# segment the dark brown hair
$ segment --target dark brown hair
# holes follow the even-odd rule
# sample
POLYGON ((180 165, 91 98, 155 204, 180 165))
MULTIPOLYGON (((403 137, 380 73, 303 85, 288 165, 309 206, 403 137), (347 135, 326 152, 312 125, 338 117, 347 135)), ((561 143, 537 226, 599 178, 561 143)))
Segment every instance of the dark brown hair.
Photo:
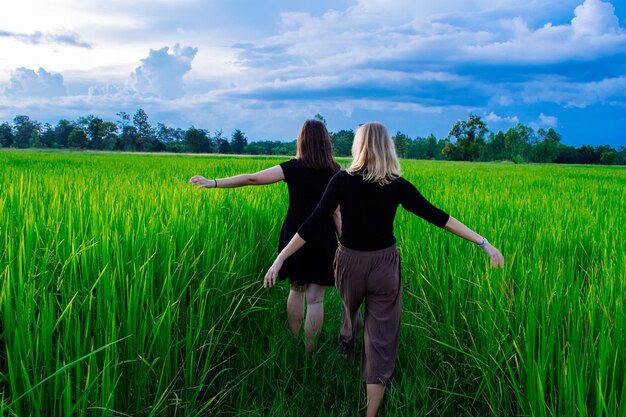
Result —
POLYGON ((319 170, 325 170, 335 172, 340 171, 340 166, 334 159, 332 153, 332 146, 329 134, 325 126, 321 121, 315 120, 306 120, 303 124, 299 132, 297 140, 297 145, 296 158, 306 167, 319 170))

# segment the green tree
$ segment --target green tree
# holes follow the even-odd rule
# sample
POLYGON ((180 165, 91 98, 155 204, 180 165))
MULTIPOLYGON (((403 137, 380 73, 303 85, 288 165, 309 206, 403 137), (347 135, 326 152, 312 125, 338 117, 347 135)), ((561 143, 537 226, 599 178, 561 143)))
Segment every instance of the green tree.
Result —
POLYGON ((185 152, 186 148, 184 143, 185 137, 185 131, 179 128, 169 127, 162 123, 158 123, 157 128, 155 134, 156 136, 156 140, 163 144, 163 149, 172 152, 185 152))
POLYGON ((327 122, 326 120, 321 114, 317 113, 313 116, 314 121, 315 120, 317 120, 321 122, 326 126, 327 126, 327 122))
POLYGON ((448 160, 461 160, 461 155, 456 145, 452 143, 448 140, 446 140, 443 147, 441 152, 444 157, 448 160))
POLYGON ((198 129, 192 126, 185 132, 185 144, 189 152, 200 153, 204 153, 211 152, 212 145, 206 130, 202 129, 198 129))
POLYGON ((87 135, 83 129, 79 127, 75 127, 71 132, 68 138, 68 143, 69 147, 74 148, 86 148, 88 143, 87 139, 87 135))
POLYGON ((222 154, 227 154, 232 152, 230 144, 227 139, 228 138, 223 137, 223 133, 222 130, 216 130, 213 136, 213 140, 215 144, 216 152, 222 154))
POLYGON ((617 153, 614 151, 606 151, 608 152, 603 152, 601 158, 601 162, 605 165, 615 165, 617 160, 617 153))
POLYGON ((505 141, 506 143, 505 134, 501 130, 496 133, 490 132, 487 139, 486 143, 481 156, 481 160, 486 161, 494 161, 503 160, 507 159, 505 141))
POLYGON ((577 149, 578 157, 578 161, 575 163, 588 164, 598 164, 601 162, 602 152, 599 152, 598 149, 590 145, 583 145, 577 149))
POLYGON ((15 138, 14 140, 13 129, 9 123, 5 122, 0 125, 0 146, 5 147, 9 147, 13 145, 15 138))
POLYGON ((103 128, 104 121, 98 117, 92 116, 88 119, 86 128, 85 128, 90 146, 93 149, 100 150, 106 148, 105 137, 104 138, 105 132, 103 128))
POLYGON ((154 128, 150 124, 146 112, 141 108, 139 108, 133 117, 133 124, 137 130, 137 142, 136 146, 137 150, 142 151, 149 151, 159 146, 155 142, 156 138, 154 128))
POLYGON ((156 138, 161 142, 167 145, 171 143, 176 142, 183 143, 185 136, 185 131, 179 128, 169 127, 162 123, 158 123, 155 133, 156 138))
POLYGON ((427 159, 425 149, 426 147, 424 138, 418 136, 415 140, 411 141, 410 145, 408 146, 407 153, 407 158, 412 159, 427 159))
POLYGON ((116 123, 108 121, 104 121, 99 127, 99 131, 98 135, 102 138, 102 149, 106 149, 110 150, 115 149, 117 145, 119 140, 118 133, 118 127, 116 123))
POLYGON ((76 122, 76 125, 82 129, 87 134, 87 147, 97 150, 110 149, 115 148, 118 139, 117 134, 118 129, 116 124, 112 122, 108 122, 91 114, 85 117, 79 117, 76 122))
POLYGON ((42 147, 49 148, 54 146, 55 140, 55 128, 48 123, 44 123, 43 130, 40 137, 40 144, 42 147))
POLYGON ((136 151, 137 149, 138 133, 136 127, 131 125, 123 125, 122 130, 116 145, 116 149, 126 151, 136 151))
POLYGON ((626 146, 620 146, 617 152, 617 158, 616 163, 619 165, 626 165, 626 146))
POLYGON ((123 132, 125 127, 129 124, 130 124, 130 115, 123 111, 121 111, 115 114, 118 116, 117 125, 118 123, 119 129, 122 133, 123 132))
POLYGON ((508 129, 504 135, 505 137, 505 155, 506 159, 517 162, 521 162, 529 160, 530 158, 529 152, 531 147, 530 143, 535 139, 535 134, 532 128, 530 128, 520 123, 516 126, 508 129))
POLYGON ((486 125, 478 115, 470 113, 467 120, 463 121, 457 121, 453 126, 448 136, 448 137, 455 138, 459 157, 462 160, 466 160, 473 161, 477 160, 481 152, 481 148, 485 145, 484 137, 488 130, 486 125))
POLYGON ((394 143, 397 155, 401 158, 407 158, 409 149, 413 143, 411 139, 406 135, 399 131, 398 131, 394 137, 392 138, 394 143))
POLYGON ((245 154, 256 155, 261 155, 268 154, 266 150, 259 143, 255 142, 251 142, 250 144, 246 145, 245 150, 245 154))
POLYGON ((437 140, 435 136, 431 133, 424 141, 424 151, 426 159, 440 159, 443 157, 442 152, 445 142, 442 140, 437 140))
POLYGON ((68 142, 69 136, 71 132, 74 128, 73 124, 69 120, 61 119, 55 127, 55 137, 54 141, 55 143, 54 147, 60 147, 64 148, 68 147, 68 142))
POLYGON ((350 156, 353 142, 354 138, 354 130, 339 130, 341 131, 331 133, 330 135, 333 148, 335 156, 350 156))
POLYGON ((88 134, 87 130, 90 123, 96 116, 92 115, 94 114, 90 114, 86 116, 81 116, 76 120, 74 124, 79 127, 83 129, 88 134))
POLYGON ((536 132, 539 139, 532 148, 533 162, 549 163, 554 162, 558 157, 560 150, 560 136, 554 129, 550 128, 547 131, 540 129, 536 132))
POLYGON ((22 148, 26 148, 38 142, 41 126, 38 122, 31 120, 27 115, 19 115, 14 118, 14 142, 17 147, 22 148))
POLYGON ((232 152, 236 154, 240 154, 244 152, 244 149, 248 142, 246 136, 241 130, 237 129, 233 132, 230 145, 232 152))
POLYGON ((578 163, 579 156, 578 151, 575 147, 568 145, 561 145, 559 149, 559 153, 554 163, 573 164, 578 163))

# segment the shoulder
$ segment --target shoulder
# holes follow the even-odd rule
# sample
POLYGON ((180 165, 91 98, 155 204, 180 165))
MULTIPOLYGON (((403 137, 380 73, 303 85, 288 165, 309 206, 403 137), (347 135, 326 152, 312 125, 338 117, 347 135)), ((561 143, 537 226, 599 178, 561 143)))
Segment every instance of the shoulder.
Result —
POLYGON ((295 174, 296 174, 301 167, 300 163, 297 159, 293 158, 289 160, 284 162, 278 165, 282 168, 284 177, 286 181, 295 174))
POLYGON ((284 168, 286 167, 289 168, 300 166, 300 164, 298 160, 294 158, 293 158, 289 160, 281 163, 279 165, 284 168))
POLYGON ((364 176, 360 173, 352 173, 345 170, 341 170, 335 175, 339 175, 343 178, 347 180, 354 181, 362 181, 364 176))
POLYGON ((410 185, 414 185, 413 184, 404 178, 400 176, 392 181, 392 184, 395 184, 396 186, 400 186, 402 187, 410 185))
POLYGON ((336 187, 343 183, 345 183, 350 174, 348 174, 344 171, 339 171, 335 173, 332 173, 332 176, 329 181, 329 187, 336 187))
POLYGON ((343 182, 350 181, 353 177, 353 175, 349 174, 347 171, 341 170, 333 174, 333 180, 343 182))
POLYGON ((392 181, 390 185, 394 188, 399 192, 403 193, 405 192, 409 192, 417 189, 413 183, 409 181, 402 177, 399 177, 392 181))

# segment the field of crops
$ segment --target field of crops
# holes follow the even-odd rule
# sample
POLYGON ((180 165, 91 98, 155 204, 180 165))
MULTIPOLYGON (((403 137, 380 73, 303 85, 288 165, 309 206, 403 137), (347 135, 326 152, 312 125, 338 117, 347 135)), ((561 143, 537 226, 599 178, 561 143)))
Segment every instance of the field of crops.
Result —
MULTIPOLYGON (((16 152, 0 152, 0 416, 359 416, 366 404, 358 367, 347 367, 335 350, 341 310, 336 290, 327 291, 325 325, 316 355, 306 359, 302 340, 291 340, 285 309, 287 284, 265 290, 260 283, 276 252, 278 235, 287 204, 286 185, 226 190, 196 190, 187 183, 192 174, 222 177, 261 169, 280 163, 284 158, 255 158, 16 152)), ((395 376, 382 408, 384 416, 626 416, 626 168, 403 161, 403 172, 428 198, 500 247, 507 263, 505 270, 491 269, 486 255, 470 244, 400 210, 395 233, 403 260, 404 304, 399 355, 395 376)))

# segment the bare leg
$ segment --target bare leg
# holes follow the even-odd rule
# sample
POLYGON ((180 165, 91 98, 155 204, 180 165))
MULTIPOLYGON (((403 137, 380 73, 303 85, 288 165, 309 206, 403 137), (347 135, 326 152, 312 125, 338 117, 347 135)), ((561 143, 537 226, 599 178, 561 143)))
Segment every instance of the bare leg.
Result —
POLYGON ((306 296, 307 308, 304 327, 304 331, 306 339, 305 352, 309 356, 314 352, 317 340, 318 337, 323 325, 323 316, 324 312, 323 307, 323 300, 325 291, 325 287, 317 284, 309 284, 305 292, 306 296))
POLYGON ((304 311, 304 301, 305 287, 293 283, 291 286, 287 302, 287 307, 289 326, 292 333, 293 337, 298 337, 301 328, 304 311))
POLYGON ((376 417, 384 396, 385 390, 385 386, 381 384, 366 384, 367 402, 367 408, 366 417, 376 417))

